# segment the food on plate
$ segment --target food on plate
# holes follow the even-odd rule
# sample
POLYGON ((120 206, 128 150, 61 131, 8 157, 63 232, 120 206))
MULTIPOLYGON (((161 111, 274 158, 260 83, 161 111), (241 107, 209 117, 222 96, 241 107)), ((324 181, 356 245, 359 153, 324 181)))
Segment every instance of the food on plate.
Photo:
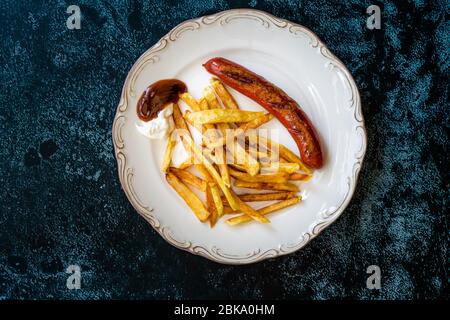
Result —
POLYGON ((166 174, 166 179, 168 182, 186 203, 191 209, 197 217, 202 222, 207 220, 210 214, 203 204, 201 200, 183 183, 173 174, 170 172, 166 174))
MULTIPOLYGON (((296 196, 296 192, 287 191, 282 192, 259 193, 238 194, 238 196, 242 201, 247 202, 267 201, 280 200, 284 200, 292 198, 296 196)), ((223 200, 227 200, 225 199, 223 198, 223 200)))
POLYGON ((201 111, 200 104, 187 92, 183 92, 185 93, 181 93, 179 96, 183 102, 184 101, 193 111, 201 111))
POLYGON ((216 185, 212 184, 210 184, 210 190, 213 202, 215 206, 218 217, 221 217, 223 214, 223 203, 220 194, 220 192, 216 185))
MULTIPOLYGON (((215 150, 216 154, 215 155, 219 160, 217 164, 221 175, 224 182, 227 187, 230 187, 231 184, 225 157, 226 155, 223 148, 216 148, 215 150)), ((220 108, 219 102, 217 100, 211 87, 207 86, 204 90, 204 97, 200 103, 200 108, 203 110, 211 109, 220 108)), ((205 124, 205 128, 210 131, 206 133, 213 132, 205 139, 209 139, 208 146, 215 141, 220 138, 218 133, 213 130, 217 128, 212 124, 205 124)), ((224 123, 220 123, 216 125, 224 137, 226 134, 226 129, 230 128, 224 123)))
POLYGON ((295 172, 297 173, 292 173, 289 178, 289 180, 306 181, 310 180, 312 177, 312 175, 305 174, 295 172))
POLYGON ((226 224, 231 226, 254 220, 261 223, 271 223, 266 215, 301 202, 298 183, 304 183, 312 178, 314 169, 322 166, 322 156, 316 135, 309 121, 295 102, 282 91, 264 79, 237 64, 221 58, 216 58, 206 62, 205 67, 218 78, 210 79, 210 84, 204 88, 198 100, 192 96, 183 82, 175 79, 170 79, 158 81, 148 87, 138 101, 137 112, 140 123, 136 126, 141 133, 152 139, 168 138, 161 166, 168 183, 184 201, 201 222, 209 221, 210 227, 214 227, 224 216, 237 215, 226 220, 226 224), (285 146, 266 137, 259 128, 275 118, 279 119, 287 128, 300 150, 301 158, 285 146), (267 109, 270 113, 243 110, 227 88, 225 84, 250 97, 267 109), (185 151, 187 157, 176 165, 172 158, 180 150, 185 151), (259 202, 275 202, 262 208, 255 209, 259 202), (246 193, 239 194, 240 188, 249 189, 246 193), (178 103, 180 99, 183 104, 183 112, 178 103), (181 141, 181 149, 175 146, 181 141))
POLYGON ((173 111, 172 105, 168 104, 165 108, 158 112, 157 117, 147 122, 140 120, 136 123, 136 127, 139 132, 143 135, 148 138, 157 140, 162 139, 168 136, 169 132, 171 132, 173 125, 170 119, 173 111))
POLYGON ((263 182, 278 183, 282 183, 287 182, 289 178, 289 174, 282 172, 271 174, 261 174, 252 176, 246 173, 241 172, 230 168, 230 174, 235 178, 243 181, 252 182, 263 182))
POLYGON ((166 79, 164 80, 160 80, 148 86, 140 98, 137 105, 137 113, 139 118, 143 121, 147 122, 156 118, 158 113, 165 108, 168 104, 178 102, 180 94, 187 91, 187 87, 182 81, 175 79, 166 79))
POLYGON ((267 113, 260 117, 256 118, 253 120, 243 124, 238 128, 244 131, 250 129, 255 129, 268 122, 274 118, 273 114, 267 113))
MULTIPOLYGON (((242 124, 236 129, 234 133, 234 137, 244 134, 245 131, 251 129, 255 129, 273 119, 273 115, 267 113, 253 120, 242 124)), ((227 137, 225 136, 226 137, 222 137, 210 145, 214 148, 222 146, 226 144, 227 142, 227 137)))
POLYGON ((228 91, 222 83, 218 80, 214 78, 210 81, 215 91, 215 92, 222 102, 225 108, 230 109, 239 109, 239 108, 235 100, 228 91))
POLYGON ((170 173, 172 173, 178 177, 183 183, 188 184, 204 192, 205 192, 208 186, 207 182, 204 180, 198 177, 189 171, 173 167, 172 166, 169 170, 170 173))
MULTIPOLYGON (((208 187, 205 192, 206 200, 206 202, 208 209, 210 212, 211 213, 209 221, 211 227, 214 227, 217 221, 219 216, 216 205, 213 198, 211 190, 212 189, 208 187)), ((223 204, 222 207, 223 209, 223 204)))
POLYGON ((313 170, 307 167, 299 157, 286 147, 283 145, 275 142, 270 139, 266 138, 267 137, 258 136, 258 140, 260 144, 265 146, 268 150, 270 150, 274 147, 277 151, 278 150, 280 158, 280 163, 283 159, 287 162, 299 163, 300 169, 309 174, 313 172, 313 170))
POLYGON ((265 172, 269 173, 270 172, 279 171, 289 173, 294 173, 299 170, 300 170, 300 166, 298 163, 270 162, 262 161, 262 167, 261 172, 265 172))
MULTIPOLYGON (((296 204, 301 201, 301 197, 297 196, 289 199, 278 202, 257 210, 257 212, 261 214, 262 215, 266 215, 282 209, 292 205, 296 204)), ((227 224, 231 225, 235 225, 250 221, 253 220, 247 215, 239 215, 239 216, 231 218, 227 220, 226 221, 227 224)))
POLYGON ((161 167, 161 171, 165 173, 166 173, 168 168, 169 168, 171 162, 173 149, 175 145, 176 141, 175 135, 174 134, 170 134, 167 143, 166 148, 164 153, 163 162, 161 167))
POLYGON ((186 114, 185 117, 188 122, 198 124, 214 124, 218 123, 239 122, 247 122, 262 116, 264 113, 262 112, 246 111, 234 109, 210 109, 196 112, 191 112, 186 114))
MULTIPOLYGON (((238 208, 247 216, 251 219, 253 219, 262 223, 270 223, 270 220, 248 205, 243 201, 232 191, 231 191, 238 204, 238 208)), ((232 209, 236 209, 237 208, 233 208, 231 205, 232 209)))
POLYGON ((235 180, 234 185, 236 187, 252 189, 263 190, 270 190, 289 191, 299 192, 299 188, 297 185, 290 183, 280 183, 258 182, 251 182, 239 180, 235 180))
POLYGON ((194 159, 191 157, 189 157, 181 163, 178 167, 180 169, 186 169, 192 166, 194 162, 194 159))
POLYGON ((206 70, 218 78, 227 85, 257 102, 276 117, 287 129, 298 146, 303 162, 310 167, 315 168, 321 168, 323 164, 323 158, 320 143, 314 128, 306 115, 295 101, 279 88, 262 77, 240 65, 224 58, 216 57, 208 61, 203 65, 206 70))
POLYGON ((233 209, 238 209, 239 207, 235 199, 231 194, 231 189, 226 186, 222 178, 215 168, 212 163, 202 152, 194 143, 192 137, 185 135, 185 139, 184 139, 189 146, 191 151, 192 151, 197 159, 201 162, 212 177, 219 186, 233 209))
POLYGON ((139 132, 150 139, 161 139, 167 136, 172 129, 173 126, 170 120, 172 113, 172 108, 171 104, 178 101, 180 93, 186 92, 187 88, 185 84, 181 81, 176 79, 166 79, 158 81, 147 87, 137 103, 137 114, 140 120, 136 125, 139 132))

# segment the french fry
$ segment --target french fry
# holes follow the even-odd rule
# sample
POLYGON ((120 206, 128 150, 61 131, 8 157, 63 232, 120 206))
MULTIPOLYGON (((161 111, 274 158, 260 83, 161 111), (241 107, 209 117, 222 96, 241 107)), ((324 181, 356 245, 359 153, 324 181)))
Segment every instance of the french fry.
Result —
POLYGON ((244 131, 251 129, 255 129, 268 122, 274 118, 274 116, 273 115, 269 113, 265 113, 265 114, 246 123, 244 123, 242 124, 238 127, 244 131))
POLYGON ((192 166, 194 162, 194 159, 192 157, 188 157, 186 160, 181 163, 178 167, 180 169, 186 169, 192 166))
POLYGON ((210 182, 214 181, 213 179, 201 162, 201 159, 195 159, 195 155, 193 153, 190 141, 193 145, 193 140, 191 134, 187 125, 183 117, 179 108, 178 104, 173 104, 173 115, 175 126, 177 129, 181 130, 180 138, 186 151, 188 152, 190 157, 193 157, 195 164, 196 168, 204 178, 206 181, 210 182))
MULTIPOLYGON (((265 162, 261 161, 262 166, 261 171, 262 172, 280 172, 293 173, 298 170, 300 169, 300 165, 297 163, 282 162, 270 163, 265 162)), ((295 179, 290 179, 293 180, 295 179)))
POLYGON ((205 110, 208 110, 209 108, 207 100, 205 98, 201 98, 199 101, 200 110, 197 111, 205 110))
POLYGON ((215 181, 203 164, 199 163, 194 165, 197 170, 207 182, 215 183, 215 181))
MULTIPOLYGON (((214 148, 218 166, 221 176, 226 186, 229 187, 231 186, 231 182, 226 163, 226 155, 224 151, 222 146, 214 148)), ((207 110, 213 105, 219 108, 219 104, 211 88, 208 87, 204 89, 204 93, 205 97, 201 100, 200 105, 203 110, 207 110)), ((213 143, 220 138, 219 133, 215 131, 207 131, 207 133, 210 133, 205 144, 209 147, 211 143, 213 143)), ((225 137, 227 125, 225 124, 218 124, 220 130, 225 137)), ((212 124, 203 125, 208 129, 215 129, 215 126, 212 124)))
POLYGON ((223 214, 223 205, 219 190, 216 185, 212 185, 210 189, 211 194, 216 210, 218 217, 221 217, 223 214))
MULTIPOLYGON (((251 207, 249 206, 244 202, 232 191, 231 192, 232 194, 238 204, 240 210, 246 215, 253 219, 262 223, 270 223, 270 220, 268 219, 262 215, 257 211, 251 207)), ((232 207, 231 205, 232 209, 236 209, 232 207)))
POLYGON ((183 183, 188 184, 204 192, 206 191, 207 187, 207 182, 204 180, 196 176, 190 172, 186 170, 182 170, 177 168, 172 167, 169 169, 169 173, 170 172, 177 176, 183 183))
MULTIPOLYGON (((257 210, 260 214, 265 216, 266 215, 282 209, 295 204, 301 201, 301 197, 299 196, 297 197, 292 198, 282 201, 278 202, 257 210)), ((239 215, 241 216, 234 217, 227 220, 226 221, 227 224, 234 226, 242 223, 247 222, 253 220, 247 215, 239 215)))
POLYGON ((234 214, 241 213, 241 211, 239 210, 233 210, 231 207, 227 206, 224 205, 224 215, 227 214, 234 214))
POLYGON ((298 186, 294 184, 290 183, 272 183, 254 182, 250 182, 238 180, 235 180, 234 185, 236 187, 253 189, 264 190, 270 190, 289 191, 298 192, 299 190, 298 186))
POLYGON ((216 205, 215 205, 211 191, 211 190, 214 185, 210 186, 212 187, 208 186, 208 187, 206 190, 206 198, 207 206, 211 214, 209 218, 211 229, 215 225, 218 219, 218 215, 216 205))
MULTIPOLYGON (((225 183, 229 188, 231 184, 231 181, 230 176, 228 171, 228 167, 226 164, 226 152, 224 152, 223 147, 222 147, 214 149, 219 151, 219 154, 221 162, 218 164, 220 171, 221 175, 225 183)), ((220 123, 222 124, 217 124, 217 126, 222 133, 222 137, 226 135, 226 130, 230 127, 225 123, 220 123)))
POLYGON ((201 111, 201 109, 199 103, 187 92, 180 94, 179 96, 183 102, 184 101, 194 112, 201 111))
POLYGON ((247 202, 267 201, 280 200, 284 200, 292 198, 296 196, 296 192, 285 191, 287 192, 278 192, 264 193, 250 194, 252 193, 246 194, 241 194, 237 195, 242 201, 247 202))
MULTIPOLYGON (((241 146, 239 142, 235 142, 234 145, 235 152, 238 157, 238 159, 242 159, 243 164, 247 172, 251 175, 255 175, 260 171, 260 166, 256 159, 247 153, 247 151, 241 146)), ((204 143, 211 149, 221 148, 226 142, 226 130, 230 128, 228 123, 219 123, 217 125, 222 134, 222 137, 218 137, 218 135, 214 135, 209 138, 209 142, 204 143)), ((228 187, 229 185, 229 176, 224 166, 220 167, 222 177, 224 178, 224 181, 228 187)), ((189 114, 185 114, 185 118, 191 125, 195 126, 199 124, 195 124, 189 114)), ((210 97, 210 101, 216 101, 212 103, 217 103, 216 97, 210 97)), ((225 155, 224 153, 223 163, 226 163, 225 155)), ((200 104, 204 104, 205 98, 200 104)), ((207 101, 206 104, 210 104, 207 101)), ((207 124, 207 125, 211 126, 211 124, 207 124)))
POLYGON ((301 170, 308 174, 312 174, 312 169, 306 166, 300 158, 290 150, 288 148, 281 144, 279 144, 267 138, 260 136, 259 137, 259 142, 264 144, 269 148, 272 146, 276 148, 278 148, 280 157, 284 158, 285 159, 289 162, 298 163, 300 167, 301 170))
POLYGON ((240 141, 235 141, 234 144, 234 149, 236 159, 238 164, 243 166, 248 174, 252 176, 257 175, 260 170, 260 165, 257 160, 253 157, 246 151, 244 147, 243 148, 239 142, 240 141))
POLYGON ((287 182, 289 178, 289 174, 282 172, 272 174, 262 175, 256 175, 252 176, 248 174, 230 168, 229 171, 231 176, 235 178, 243 181, 252 182, 275 183, 283 183, 287 182))
POLYGON ((203 93, 204 97, 207 101, 208 103, 209 109, 221 109, 221 107, 214 93, 214 91, 212 87, 208 86, 204 88, 203 93))
POLYGON ((211 78, 211 80, 210 81, 213 87, 215 92, 222 102, 225 108, 230 109, 239 109, 238 105, 234 99, 225 87, 219 80, 215 78, 211 78))
MULTIPOLYGON (((179 104, 174 103, 173 106, 173 117, 176 129, 180 129, 187 132, 185 133, 190 135, 190 133, 189 128, 185 121, 183 117, 180 109, 178 105, 179 104)), ((188 146, 184 140, 184 136, 180 134, 180 138, 184 145, 187 152, 191 149, 185 147, 188 146)))
POLYGON ((186 203, 191 209, 200 221, 205 221, 209 218, 210 213, 205 207, 200 199, 183 183, 173 174, 170 172, 166 174, 166 179, 168 182, 186 203))
POLYGON ((302 174, 304 173, 292 173, 289 178, 289 180, 305 181, 309 181, 312 177, 312 175, 302 174))
POLYGON ((238 122, 247 122, 259 117, 263 115, 263 112, 258 112, 248 111, 229 109, 210 109, 196 112, 192 112, 184 116, 190 123, 209 124, 221 123, 238 122))
POLYGON ((234 163, 230 163, 227 165, 237 170, 244 172, 246 172, 246 168, 242 165, 241 165, 234 163))
POLYGON ((218 169, 219 167, 220 174, 226 186, 229 187, 231 186, 231 181, 230 176, 228 170, 228 168, 225 162, 221 162, 223 163, 218 164, 218 169))
POLYGON ((185 135, 184 139, 194 154, 202 163, 209 173, 217 183, 222 191, 226 197, 231 207, 236 210, 240 207, 232 195, 230 190, 225 184, 219 173, 216 170, 209 160, 206 158, 194 143, 192 137, 185 135))
MULTIPOLYGON (((250 129, 255 129, 262 125, 263 124, 271 120, 274 116, 269 113, 264 114, 264 115, 257 118, 251 121, 241 124, 238 128, 234 133, 234 137, 250 129), (239 131, 239 129, 241 130, 243 131, 239 131)), ((211 145, 211 147, 219 147, 224 145, 227 143, 226 138, 226 136, 223 136, 211 145)))
POLYGON ((171 163, 172 157, 172 153, 176 143, 175 133, 173 131, 169 136, 163 158, 162 166, 161 167, 161 172, 166 173, 171 163))

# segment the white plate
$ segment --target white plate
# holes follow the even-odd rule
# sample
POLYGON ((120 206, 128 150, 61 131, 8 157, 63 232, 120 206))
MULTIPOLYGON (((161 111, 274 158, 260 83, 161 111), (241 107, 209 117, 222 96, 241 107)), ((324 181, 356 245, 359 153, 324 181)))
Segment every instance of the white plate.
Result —
MULTIPOLYGON (((168 242, 177 247, 221 263, 234 264, 246 264, 294 252, 302 247, 340 216, 351 199, 366 149, 366 136, 358 90, 348 70, 325 46, 314 33, 304 27, 257 10, 237 9, 186 21, 176 27, 139 58, 130 71, 125 82, 113 126, 113 138, 120 180, 127 197, 134 207, 168 242), (159 169, 161 162, 165 141, 150 141, 138 133, 135 126, 137 120, 136 103, 144 89, 150 84, 160 79, 177 78, 184 81, 195 98, 199 98, 211 75, 202 67, 202 63, 215 56, 228 58, 254 71, 280 87, 298 102, 309 117, 319 133, 325 157, 325 167, 316 171, 312 180, 301 185, 304 202, 270 216, 272 224, 249 223, 232 228, 221 221, 212 230, 207 223, 201 224, 181 199, 168 185, 159 169)), ((280 142, 297 151, 296 145, 281 125, 275 119, 267 128, 281 129, 280 142)), ((258 104, 232 90, 241 107, 251 110, 263 110, 258 104)))

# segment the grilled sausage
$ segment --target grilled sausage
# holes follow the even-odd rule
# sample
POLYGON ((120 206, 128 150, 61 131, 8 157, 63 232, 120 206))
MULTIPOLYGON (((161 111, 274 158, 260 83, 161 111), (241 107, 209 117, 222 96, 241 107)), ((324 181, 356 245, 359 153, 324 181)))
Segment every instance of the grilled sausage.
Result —
POLYGON ((303 162, 308 166, 314 168, 320 168, 323 164, 323 158, 320 144, 315 131, 310 121, 299 105, 282 90, 262 77, 247 69, 242 66, 224 58, 216 57, 208 61, 203 65, 207 71, 216 76, 227 85, 255 101, 275 116, 287 129, 293 138, 297 145, 303 162))

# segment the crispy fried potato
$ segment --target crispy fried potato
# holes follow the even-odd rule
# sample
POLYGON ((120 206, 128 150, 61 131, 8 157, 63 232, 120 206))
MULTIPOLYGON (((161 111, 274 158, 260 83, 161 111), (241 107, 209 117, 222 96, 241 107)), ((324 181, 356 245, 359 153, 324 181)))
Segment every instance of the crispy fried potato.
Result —
POLYGON ((213 87, 215 92, 222 102, 225 108, 230 109, 239 109, 238 105, 234 99, 222 83, 216 78, 211 78, 210 83, 211 83, 213 87))
POLYGON ((222 163, 218 165, 220 173, 221 176, 226 186, 229 187, 231 186, 231 181, 230 177, 226 163, 222 163))
POLYGON ((193 165, 194 163, 194 159, 192 157, 188 157, 186 160, 181 163, 178 167, 178 169, 187 169, 193 165))
POLYGON ((230 163, 227 165, 236 170, 238 170, 244 172, 246 172, 246 168, 242 165, 239 165, 234 163, 230 163))
POLYGON ((231 190, 225 184, 223 180, 210 161, 208 160, 194 143, 192 138, 188 136, 184 136, 185 140, 194 154, 202 163, 217 183, 226 197, 230 205, 234 209, 238 209, 239 207, 235 199, 231 194, 231 190))
POLYGON ((284 200, 292 198, 296 196, 296 192, 285 191, 287 192, 280 192, 260 193, 254 194, 250 193, 246 194, 239 194, 237 195, 242 201, 247 202, 267 201, 280 200, 284 200))
MULTIPOLYGON (((180 109, 178 105, 179 104, 174 103, 173 106, 173 117, 175 125, 176 128, 185 131, 190 137, 190 133, 189 128, 185 121, 183 117, 180 109)), ((180 139, 181 139, 184 145, 187 152, 189 152, 189 148, 186 148, 186 145, 184 141, 184 136, 180 134, 180 139)))
POLYGON ((312 177, 312 175, 302 174, 304 173, 292 173, 289 178, 289 180, 305 181, 309 181, 312 177))
POLYGON ((219 190, 217 187, 217 185, 210 185, 210 190, 212 198, 213 201, 215 206, 218 217, 221 217, 223 214, 223 205, 219 190))
POLYGON ((221 107, 214 93, 214 91, 212 87, 208 86, 203 89, 203 94, 208 103, 209 109, 221 109, 221 107))
POLYGON ((215 181, 203 164, 199 163, 194 165, 197 170, 207 182, 215 183, 215 181))
MULTIPOLYGON (((255 129, 271 120, 274 116, 269 113, 267 113, 251 121, 242 124, 237 128, 239 129, 234 131, 234 137, 237 137, 237 135, 242 134, 247 130, 251 129, 255 129), (242 131, 237 131, 240 130, 242 131)), ((224 136, 223 136, 211 145, 211 147, 219 147, 224 145, 227 143, 225 134, 224 136)))
POLYGON ((244 147, 242 147, 240 143, 236 140, 234 144, 234 149, 235 163, 243 166, 248 174, 252 176, 257 175, 260 170, 260 166, 259 162, 246 151, 244 147))
MULTIPOLYGON (((292 198, 282 201, 278 202, 257 210, 260 214, 265 215, 280 210, 289 206, 291 206, 301 201, 301 197, 299 196, 297 197, 292 198)), ((250 221, 253 220, 247 215, 239 215, 241 216, 234 217, 227 220, 226 221, 227 224, 231 225, 235 225, 250 221)))
POLYGON ((217 209, 212 196, 211 189, 218 186, 210 185, 212 186, 208 186, 206 190, 206 200, 208 209, 210 212, 211 213, 209 219, 211 229, 215 225, 218 219, 218 216, 217 209))
POLYGON ((201 111, 201 109, 199 103, 187 92, 180 94, 179 96, 183 102, 184 101, 194 112, 201 111))
POLYGON ((313 170, 304 164, 302 160, 295 154, 290 150, 288 148, 281 144, 279 144, 279 150, 280 156, 290 162, 298 163, 300 167, 301 170, 308 174, 312 174, 313 170))
MULTIPOLYGON (((261 172, 280 172, 293 173, 298 170, 300 169, 300 165, 297 163, 292 163, 284 162, 286 163, 281 162, 269 163, 262 161, 261 162, 262 165, 261 172)), ((295 179, 290 179, 293 180, 295 179)))
POLYGON ((220 123, 239 122, 247 122, 259 117, 263 115, 263 112, 258 112, 238 110, 228 109, 211 109, 197 112, 193 112, 185 115, 186 119, 191 123, 210 124, 220 123))
POLYGON ((233 210, 231 207, 227 206, 224 205, 224 215, 227 214, 237 214, 243 212, 240 210, 233 210))
POLYGON ((168 182, 186 203, 191 209, 200 221, 205 221, 209 218, 210 213, 205 207, 200 199, 183 183, 173 174, 169 172, 166 175, 166 179, 168 182))
POLYGON ((298 186, 294 184, 290 183, 274 183, 252 182, 238 180, 235 180, 234 185, 234 186, 244 188, 263 190, 270 190, 289 191, 298 192, 299 190, 298 186))
POLYGON ((199 111, 204 110, 208 110, 209 108, 207 100, 205 98, 201 98, 199 101, 200 109, 199 111))
POLYGON ((163 161, 161 167, 161 172, 166 173, 171 163, 173 150, 176 144, 176 136, 174 132, 172 132, 169 136, 163 158, 163 161))
POLYGON ((183 183, 188 184, 204 192, 206 191, 207 186, 207 182, 204 180, 196 176, 190 172, 186 170, 182 170, 177 168, 172 167, 170 168, 169 169, 169 173, 170 172, 177 176, 183 183))
POLYGON ((237 179, 244 181, 251 182, 255 182, 276 183, 283 183, 287 182, 289 178, 289 174, 282 172, 272 174, 262 175, 256 175, 252 176, 248 174, 230 168, 229 171, 231 176, 232 176, 237 179))
POLYGON ((255 129, 268 122, 274 118, 274 116, 273 115, 269 113, 265 113, 265 114, 246 123, 241 124, 238 129, 242 129, 244 131, 251 129, 255 129))
POLYGON ((245 214, 251 218, 262 223, 270 223, 270 220, 265 217, 262 215, 257 211, 251 207, 249 206, 244 202, 232 191, 231 192, 232 194, 238 204, 240 210, 245 214))
POLYGON ((194 154, 192 150, 191 145, 193 145, 193 140, 189 128, 184 119, 179 108, 178 104, 173 104, 173 115, 175 126, 176 128, 181 130, 179 133, 181 140, 186 151, 194 160, 195 166, 196 168, 204 178, 206 181, 210 182, 214 181, 213 179, 202 163, 200 158, 194 154))
MULTIPOLYGON (((231 182, 226 163, 226 154, 223 149, 223 147, 218 147, 216 148, 210 148, 215 151, 215 153, 218 166, 221 176, 226 186, 229 187, 231 186, 231 182)), ((203 140, 205 145, 209 148, 211 144, 221 138, 214 125, 212 124, 206 124, 202 126, 207 129, 203 140)), ((205 88, 205 98, 200 99, 200 108, 203 110, 208 110, 212 103, 216 103, 218 107, 218 103, 212 91, 205 88)), ((221 130, 225 135, 225 130, 221 130)), ((224 124, 217 124, 220 125, 226 125, 224 124)))
MULTIPOLYGON (((267 149, 268 148, 270 149, 271 147, 276 148, 278 148, 279 154, 280 157, 285 159, 289 162, 298 163, 300 167, 301 170, 308 174, 312 174, 313 170, 306 166, 301 159, 290 150, 288 148, 281 144, 279 144, 267 138, 260 136, 257 138, 259 139, 259 143, 265 145, 267 149)), ((280 158, 280 162, 282 162, 281 160, 280 158)))

